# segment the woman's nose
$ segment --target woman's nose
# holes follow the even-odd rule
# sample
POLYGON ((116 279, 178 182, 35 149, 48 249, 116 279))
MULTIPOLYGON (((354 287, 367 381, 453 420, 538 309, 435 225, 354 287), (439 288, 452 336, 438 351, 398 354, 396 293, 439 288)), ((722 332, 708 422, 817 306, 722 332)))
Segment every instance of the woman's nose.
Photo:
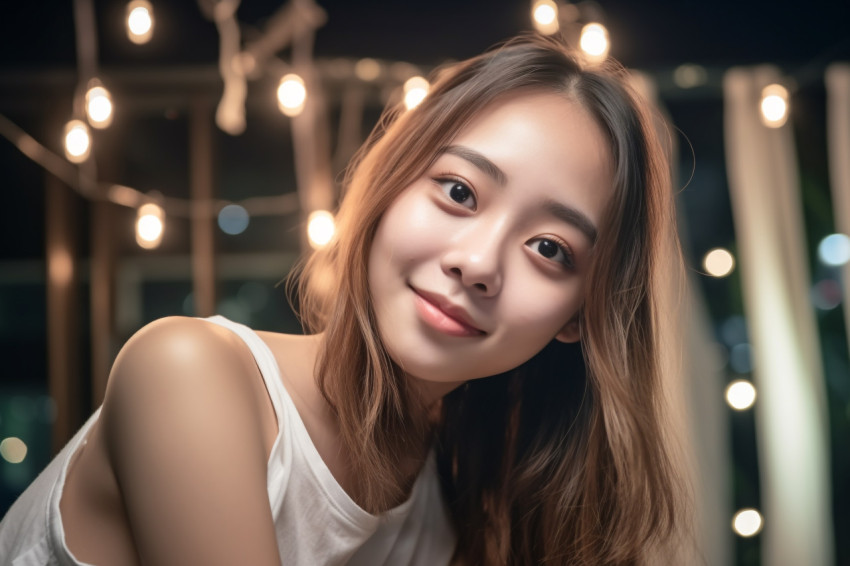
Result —
POLYGON ((457 278, 464 286, 475 290, 483 296, 494 296, 500 291, 502 283, 502 265, 501 252, 502 244, 497 234, 490 233, 468 234, 458 242, 449 245, 441 260, 441 265, 444 273, 453 278, 457 278))

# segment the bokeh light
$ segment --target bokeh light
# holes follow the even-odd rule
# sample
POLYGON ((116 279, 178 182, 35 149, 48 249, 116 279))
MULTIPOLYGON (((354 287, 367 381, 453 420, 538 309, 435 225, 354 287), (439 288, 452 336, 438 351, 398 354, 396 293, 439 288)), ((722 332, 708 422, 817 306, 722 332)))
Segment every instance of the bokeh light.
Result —
POLYGON ((100 129, 106 128, 111 124, 113 115, 113 106, 110 93, 107 89, 102 86, 94 86, 86 92, 86 111, 89 123, 94 127, 100 129))
POLYGON ((841 302, 843 298, 843 292, 841 286, 837 280, 829 278, 818 281, 812 287, 810 294, 811 302, 817 309, 825 311, 831 310, 837 307, 841 302))
POLYGON ((128 3, 126 10, 126 24, 128 37, 132 43, 139 44, 143 44, 148 42, 152 38, 154 23, 153 9, 151 4, 146 0, 134 0, 128 3))
POLYGON ((416 107, 424 100, 428 93, 430 88, 430 83, 423 77, 419 76, 415 76, 408 79, 404 84, 404 102, 407 109, 410 110, 416 107))
POLYGON ((739 536, 746 537, 750 537, 756 535, 761 531, 763 524, 762 516, 756 509, 750 508, 738 510, 733 519, 733 529, 739 536))
POLYGON ((830 266, 840 266, 846 264, 850 259, 850 237, 844 234, 836 233, 827 236, 821 240, 818 246, 818 256, 821 262, 830 266))
POLYGON ((684 89, 688 89, 703 85, 707 82, 707 71, 703 66, 696 64, 691 64, 688 63, 677 66, 673 73, 673 79, 676 85, 684 89))
POLYGON ((8 437, 0 441, 0 456, 9 463, 16 464, 23 462, 27 453, 27 446, 24 441, 17 437, 8 437))
POLYGON ((730 252, 723 248, 716 248, 709 251, 704 257, 703 262, 703 266, 706 272, 711 276, 721 278, 730 274, 734 268, 735 263, 734 258, 730 252))
POLYGON ((765 87, 762 92, 762 97, 760 107, 762 121, 767 127, 776 128, 780 127, 786 123, 788 116, 788 92, 786 88, 778 84, 772 84, 765 87))
POLYGON ((610 49, 610 44, 608 30, 600 23, 593 22, 587 24, 582 28, 579 45, 589 62, 598 63, 605 60, 610 49))
POLYGON ((374 59, 368 58, 364 58, 357 61, 355 65, 355 74, 361 81, 370 82, 375 80, 381 75, 381 65, 374 59))
POLYGON ((335 223, 333 215, 329 212, 324 210, 318 210, 311 213, 308 219, 308 224, 307 229, 309 241, 311 246, 318 249, 328 244, 333 237, 335 230, 335 223))
POLYGON ((219 212, 217 219, 218 224, 221 230, 227 234, 232 235, 236 235, 240 234, 246 230, 249 224, 250 220, 249 214, 245 208, 237 204, 230 204, 223 207, 219 212))
POLYGON ((749 408, 754 404, 756 397, 756 389, 750 381, 741 379, 734 381, 727 386, 725 394, 726 400, 730 407, 736 410, 745 410, 749 408))
POLYGON ((729 358, 729 364, 734 371, 740 374, 745 374, 751 372, 753 368, 752 361, 752 349, 749 343, 744 342, 735 345, 730 349, 729 358))
POLYGON ((551 35, 559 31, 558 7, 553 0, 537 0, 532 7, 532 21, 537 31, 542 34, 547 35, 551 35))
POLYGON ((139 208, 137 213, 136 228, 136 240, 138 245, 145 249, 153 249, 159 246, 161 242, 164 230, 164 211, 160 206, 154 203, 147 203, 139 208))
POLYGON ((65 154, 68 160, 74 163, 82 163, 90 156, 91 148, 91 139, 88 126, 81 120, 75 119, 70 121, 65 125, 64 136, 64 146, 65 154))
POLYGON ((292 117, 299 115, 303 111, 307 96, 307 90, 303 79, 298 74, 290 73, 281 78, 277 91, 278 106, 281 112, 287 116, 292 117))

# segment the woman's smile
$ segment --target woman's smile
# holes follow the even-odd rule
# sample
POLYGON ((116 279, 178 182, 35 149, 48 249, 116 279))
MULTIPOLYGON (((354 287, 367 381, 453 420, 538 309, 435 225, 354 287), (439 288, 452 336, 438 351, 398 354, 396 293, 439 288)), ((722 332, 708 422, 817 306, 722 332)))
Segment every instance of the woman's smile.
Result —
POLYGON ((478 328, 471 322, 471 318, 463 308, 453 304, 442 296, 412 288, 414 292, 414 300, 417 311, 424 322, 431 327, 441 332, 454 336, 484 336, 486 332, 478 328))

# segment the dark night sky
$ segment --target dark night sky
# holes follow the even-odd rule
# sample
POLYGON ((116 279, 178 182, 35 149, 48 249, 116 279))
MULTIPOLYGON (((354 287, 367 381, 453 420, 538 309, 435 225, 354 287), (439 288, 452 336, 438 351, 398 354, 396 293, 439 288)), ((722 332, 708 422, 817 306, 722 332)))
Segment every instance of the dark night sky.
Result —
MULTIPOLYGON (((727 0, 701 1, 693 0, 600 0, 613 39, 613 55, 630 67, 651 68, 689 62, 723 66, 771 61, 796 66, 822 59, 846 58, 850 52, 847 27, 850 3, 832 0, 759 2, 727 0)), ((528 2, 517 0, 451 0, 377 1, 326 0, 318 2, 328 12, 328 20, 317 36, 316 50, 319 55, 350 55, 405 59, 428 64, 450 57, 460 58, 473 54, 521 30, 528 29, 528 2)), ((94 0, 98 18, 101 62, 105 65, 214 62, 217 52, 217 35, 213 24, 202 18, 195 2, 189 0, 153 1, 157 15, 156 41, 142 49, 136 49, 123 38, 123 0, 94 0)), ((0 68, 73 65, 75 59, 72 1, 5 2, 0 17, 0 68)), ((238 10, 240 21, 258 26, 284 2, 273 0, 244 0, 238 10)))

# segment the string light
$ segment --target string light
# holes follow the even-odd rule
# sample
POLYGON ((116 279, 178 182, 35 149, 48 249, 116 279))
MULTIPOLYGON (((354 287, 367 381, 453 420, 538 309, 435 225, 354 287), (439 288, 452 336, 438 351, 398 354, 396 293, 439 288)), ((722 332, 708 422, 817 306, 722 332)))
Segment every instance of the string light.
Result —
POLYGON ((66 125, 64 131, 64 144, 65 154, 68 160, 74 163, 81 163, 88 159, 91 149, 91 140, 88 127, 82 120, 72 119, 66 125))
POLYGON ((100 129, 106 128, 111 124, 113 116, 113 105, 111 100, 111 96, 108 90, 102 86, 98 85, 90 87, 86 94, 86 112, 89 123, 94 127, 100 129))
POLYGON ((558 7, 553 0, 536 0, 532 7, 532 21, 537 31, 542 34, 547 35, 551 35, 559 31, 558 7))
POLYGON ((750 537, 756 535, 761 531, 763 524, 763 520, 761 514, 755 509, 751 508, 747 508, 738 511, 733 518, 733 529, 739 536, 746 537, 750 537))
POLYGON ((302 78, 296 74, 287 74, 281 80, 277 90, 278 105, 281 112, 287 116, 292 117, 297 116, 303 111, 307 95, 305 84, 302 78))
POLYGON ((734 258, 728 250, 721 248, 716 248, 711 250, 704 256, 703 263, 704 269, 709 275, 720 278, 724 277, 730 274, 734 268, 735 263, 734 258))
POLYGON ((154 203, 148 203, 141 206, 138 210, 136 224, 136 241, 139 246, 145 249, 154 249, 160 245, 164 230, 164 211, 161 206, 154 203))
POLYGON ((726 389, 725 396, 728 405, 734 409, 739 411, 748 409, 753 406, 756 398, 756 390, 752 383, 743 379, 731 382, 726 389))
POLYGON ((762 92, 762 96, 760 106, 762 121, 767 127, 778 128, 782 126, 786 123, 788 116, 788 100, 789 96, 786 88, 778 84, 772 84, 765 87, 762 92))
POLYGON ((335 230, 335 223, 333 215, 329 212, 324 210, 318 210, 311 213, 308 219, 307 233, 311 246, 316 249, 323 247, 329 243, 333 237, 335 230))
POLYGON ((152 38, 154 23, 153 8, 149 1, 145 0, 134 0, 129 2, 126 8, 126 24, 129 41, 139 45, 147 43, 152 38))
POLYGON ((403 87, 404 93, 404 103, 406 108, 410 110, 418 106, 424 100, 428 93, 430 88, 429 82, 423 76, 415 76, 406 80, 403 87))
POLYGON ((605 60, 610 49, 608 30, 601 23, 592 22, 583 26, 580 37, 579 46, 584 53, 588 61, 592 63, 599 63, 605 60))

